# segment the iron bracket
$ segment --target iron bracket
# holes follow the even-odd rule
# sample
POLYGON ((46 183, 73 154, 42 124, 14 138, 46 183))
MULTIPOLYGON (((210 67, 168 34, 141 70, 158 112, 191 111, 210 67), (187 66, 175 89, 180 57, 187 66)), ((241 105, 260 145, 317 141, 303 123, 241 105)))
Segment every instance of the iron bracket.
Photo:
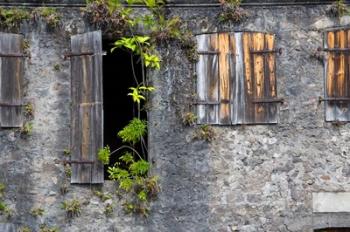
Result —
POLYGON ((6 53, 0 53, 0 57, 18 57, 22 58, 21 57, 25 58, 26 57, 30 57, 29 55, 21 53, 10 53, 4 54, 6 53))
POLYGON ((338 101, 349 101, 350 103, 350 98, 348 97, 325 97, 325 98, 321 96, 319 98, 319 102, 323 102, 338 101))
POLYGON ((262 54, 275 53, 279 53, 277 54, 282 55, 283 51, 283 49, 281 48, 277 49, 269 50, 258 50, 256 51, 251 49, 250 52, 252 54, 262 54))
POLYGON ((279 103, 283 104, 284 103, 284 99, 282 98, 268 98, 264 99, 253 99, 252 102, 253 104, 266 103, 279 103))

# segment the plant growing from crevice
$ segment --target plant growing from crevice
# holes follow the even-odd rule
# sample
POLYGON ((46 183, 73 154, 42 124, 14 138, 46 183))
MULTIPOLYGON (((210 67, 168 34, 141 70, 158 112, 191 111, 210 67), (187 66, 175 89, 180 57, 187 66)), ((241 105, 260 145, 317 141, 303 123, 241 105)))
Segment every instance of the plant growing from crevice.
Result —
POLYGON ((113 213, 114 210, 112 204, 108 204, 105 206, 104 213, 107 217, 110 217, 113 213))
POLYGON ((80 216, 81 212, 81 204, 79 200, 75 199, 74 199, 70 201, 67 201, 69 200, 63 202, 62 205, 62 209, 65 210, 66 214, 66 216, 68 219, 72 219, 72 218, 80 216))
POLYGON ((59 72, 61 68, 60 64, 56 64, 53 66, 53 70, 56 72, 59 72))
POLYGON ((71 150, 67 148, 63 150, 63 155, 69 157, 71 154, 71 150))
POLYGON ((23 226, 19 228, 18 232, 32 232, 31 228, 27 226, 23 226))
POLYGON ((20 25, 23 21, 28 20, 31 18, 30 12, 26 10, 21 8, 6 8, 0 7, 0 27, 4 28, 13 29, 18 29, 20 25))
POLYGON ((60 25, 61 15, 55 8, 47 7, 38 7, 40 8, 36 8, 32 13, 33 17, 36 18, 40 17, 47 23, 48 27, 53 28, 55 28, 59 26, 60 25))
POLYGON ((40 225, 40 227, 39 232, 59 232, 59 229, 56 227, 49 227, 48 225, 44 224, 40 225))
POLYGON ((67 164, 65 164, 64 167, 64 172, 66 177, 69 178, 72 176, 72 170, 71 165, 67 164))
POLYGON ((197 116, 192 112, 187 112, 182 115, 182 123, 186 126, 192 126, 196 124, 197 120, 197 116))
POLYGON ((242 2, 242 0, 219 0, 219 1, 221 4, 222 10, 220 14, 219 15, 219 21, 222 22, 226 22, 231 21, 234 23, 239 23, 243 21, 244 19, 248 17, 248 12, 242 8, 240 6, 242 2))
POLYGON ((34 108, 33 104, 29 102, 30 103, 26 103, 24 106, 24 115, 28 118, 33 118, 34 114, 34 108))
POLYGON ((100 198, 101 201, 104 202, 108 200, 112 199, 112 195, 110 194, 106 194, 102 192, 98 191, 94 191, 94 194, 99 198, 100 198))
POLYGON ((196 129, 194 136, 195 139, 205 140, 205 141, 209 142, 214 140, 216 136, 216 134, 213 128, 209 125, 202 125, 196 129))
POLYGON ((26 137, 32 134, 33 128, 33 123, 31 122, 25 122, 21 129, 20 128, 20 132, 22 136, 22 137, 26 137))
POLYGON ((341 17, 347 14, 349 14, 350 11, 347 5, 344 0, 336 0, 330 7, 328 10, 328 14, 332 17, 341 17))
POLYGON ((30 212, 32 216, 37 217, 43 216, 45 211, 43 208, 33 208, 30 212))

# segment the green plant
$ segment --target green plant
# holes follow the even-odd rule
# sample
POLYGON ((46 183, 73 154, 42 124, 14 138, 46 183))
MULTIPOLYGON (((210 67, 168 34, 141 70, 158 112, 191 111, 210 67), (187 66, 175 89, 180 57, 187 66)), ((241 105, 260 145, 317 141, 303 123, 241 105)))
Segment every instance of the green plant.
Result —
POLYGON ((63 150, 63 155, 66 156, 70 156, 71 154, 71 150, 67 148, 63 150))
POLYGON ((23 226, 19 228, 19 232, 31 232, 33 231, 29 228, 31 227, 25 226, 23 226))
POLYGON ((104 165, 108 165, 110 161, 110 154, 111 152, 109 147, 107 144, 107 146, 99 150, 98 155, 98 160, 100 160, 104 165))
POLYGON ((0 183, 0 198, 4 197, 4 193, 6 188, 4 184, 2 183, 0 183))
POLYGON ((72 169, 70 165, 68 164, 67 163, 64 167, 65 176, 69 178, 71 177, 72 173, 72 169))
POLYGON ((182 119, 183 124, 187 126, 191 126, 195 125, 198 118, 197 117, 194 113, 190 112, 186 112, 188 113, 183 114, 182 119))
POLYGON ((13 215, 13 211, 12 209, 8 207, 6 203, 2 201, 0 201, 0 215, 4 215, 8 218, 11 218, 13 215))
POLYGON ((104 213, 107 217, 108 217, 112 215, 114 210, 112 204, 108 204, 105 206, 104 213))
POLYGON ((142 100, 146 100, 146 96, 147 92, 151 92, 155 90, 155 88, 153 87, 141 86, 137 86, 139 87, 130 87, 129 89, 133 91, 130 93, 128 93, 128 96, 131 96, 133 99, 133 101, 140 105, 141 101, 142 100))
POLYGON ((71 219, 72 218, 80 216, 81 212, 81 204, 79 200, 75 199, 74 199, 70 201, 64 201, 62 204, 62 209, 64 209, 66 213, 67 218, 71 219))
POLYGON ((150 44, 150 37, 148 36, 134 36, 132 37, 123 37, 119 40, 115 41, 114 46, 111 50, 111 52, 118 48, 125 48, 129 50, 136 55, 138 55, 142 58, 145 65, 145 67, 157 69, 160 69, 160 60, 159 56, 155 54, 155 50, 154 49, 150 44))
POLYGON ((26 10, 19 8, 2 8, 1 6, 0 11, 0 25, 1 27, 5 27, 11 29, 18 28, 23 21, 25 20, 29 20, 31 16, 30 17, 30 13, 26 10))
POLYGON ((195 132, 194 138, 201 139, 209 142, 210 141, 214 140, 216 135, 214 130, 211 126, 207 125, 201 125, 195 132))
POLYGON ((36 217, 43 216, 45 211, 44 209, 40 208, 33 208, 30 213, 31 213, 32 216, 36 217))
POLYGON ((61 16, 57 11, 55 8, 47 7, 39 7, 34 10, 33 13, 35 16, 39 16, 42 17, 49 27, 53 28, 59 26, 61 18, 61 16))
POLYGON ((24 107, 24 113, 26 117, 30 117, 30 118, 34 116, 34 107, 32 103, 26 103, 24 107))
POLYGON ((94 191, 94 194, 101 199, 101 201, 105 202, 106 201, 112 199, 112 196, 109 194, 105 194, 102 192, 98 191, 94 191))
POLYGON ((53 66, 53 70, 57 72, 60 71, 60 64, 56 64, 53 66))
POLYGON ((33 127, 33 123, 31 122, 26 122, 21 129, 21 134, 24 135, 31 135, 32 133, 33 127))
POLYGON ((50 227, 45 224, 41 224, 43 225, 40 225, 40 229, 39 232, 59 232, 59 229, 56 227, 50 227))
POLYGON ((132 153, 127 152, 119 158, 120 162, 116 162, 114 166, 108 168, 108 172, 110 176, 110 179, 115 180, 118 182, 119 191, 132 194, 132 198, 128 200, 124 203, 124 208, 126 212, 132 213, 139 213, 145 216, 149 215, 148 214, 149 208, 149 200, 153 199, 157 195, 160 190, 156 176, 146 176, 151 165, 147 161, 142 159, 135 161, 132 153))
POLYGON ((219 0, 222 5, 222 10, 220 14, 219 15, 219 21, 224 22, 231 21, 235 23, 238 23, 245 19, 247 16, 248 18, 248 13, 242 8, 240 7, 242 0, 219 0))
POLYGON ((329 15, 332 16, 337 17, 341 17, 347 14, 349 14, 350 11, 346 3, 345 4, 345 0, 336 0, 331 6, 328 11, 329 15))
POLYGON ((141 137, 145 135, 147 128, 146 122, 137 118, 132 119, 129 124, 121 130, 118 134, 119 137, 122 138, 123 142, 132 143, 134 144, 140 141, 141 137))

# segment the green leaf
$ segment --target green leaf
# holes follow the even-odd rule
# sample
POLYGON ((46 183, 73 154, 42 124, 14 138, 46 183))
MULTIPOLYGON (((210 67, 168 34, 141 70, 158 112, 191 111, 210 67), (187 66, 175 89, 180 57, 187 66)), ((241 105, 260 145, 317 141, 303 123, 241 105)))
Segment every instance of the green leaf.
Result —
POLYGON ((119 158, 121 160, 127 164, 133 163, 134 161, 133 155, 129 152, 126 152, 124 155, 119 158))
POLYGON ((147 193, 143 190, 139 192, 138 195, 138 199, 141 201, 147 201, 147 193))
POLYGON ((133 176, 144 176, 148 171, 150 167, 150 163, 144 160, 139 160, 139 161, 132 163, 129 168, 130 171, 133 176))
POLYGON ((119 137, 122 138, 123 142, 136 143, 140 141, 141 137, 145 135, 147 127, 146 122, 137 118, 134 118, 128 125, 121 130, 118 134, 119 137))
POLYGON ((106 148, 101 148, 98 152, 98 160, 100 160, 104 165, 108 165, 110 161, 110 152, 111 154, 109 146, 104 147, 106 148))

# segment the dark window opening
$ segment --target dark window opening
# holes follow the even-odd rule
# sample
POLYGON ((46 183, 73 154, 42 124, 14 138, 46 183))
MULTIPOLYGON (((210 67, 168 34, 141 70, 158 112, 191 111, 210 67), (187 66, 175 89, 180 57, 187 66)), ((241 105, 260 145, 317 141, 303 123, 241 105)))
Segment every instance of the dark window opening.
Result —
MULTIPOLYGON (((138 83, 142 83, 142 65, 140 61, 140 57, 132 56, 129 52, 122 49, 117 49, 111 54, 111 49, 113 46, 111 41, 103 41, 103 49, 107 54, 103 58, 103 86, 104 98, 103 96, 104 104, 104 146, 109 146, 112 152, 123 145, 122 141, 117 134, 121 130, 138 114, 137 106, 128 95, 130 92, 129 88, 137 86, 135 79, 136 78, 138 83), (135 78, 133 72, 133 67, 134 65, 135 78)), ((114 164, 125 151, 122 150, 112 155, 110 161, 110 166, 114 164)), ((141 111, 141 119, 147 120, 147 115, 145 111, 141 111)), ((105 179, 110 179, 107 170, 108 166, 106 164, 105 169, 105 179)), ((141 153, 141 145, 136 143, 135 148, 141 153)), ((144 150, 144 158, 147 159, 147 154, 144 150)), ((145 141, 148 138, 145 135, 145 141)), ((143 107, 141 103, 141 108, 143 107)))

